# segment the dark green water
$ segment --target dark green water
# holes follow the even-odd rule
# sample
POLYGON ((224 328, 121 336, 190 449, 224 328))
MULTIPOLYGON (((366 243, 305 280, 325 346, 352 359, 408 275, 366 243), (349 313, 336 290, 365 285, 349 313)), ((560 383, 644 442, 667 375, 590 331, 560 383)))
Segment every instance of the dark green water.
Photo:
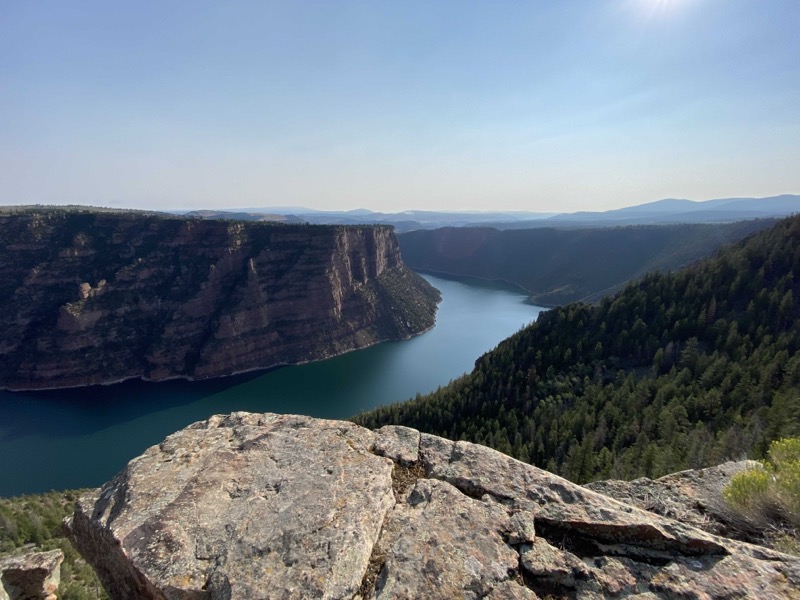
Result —
POLYGON ((364 410, 428 392, 471 369, 476 358, 532 320, 541 309, 526 303, 523 294, 498 286, 424 276, 443 293, 434 329, 410 340, 386 343, 321 362, 202 382, 127 383, 61 391, 14 393, 0 392, 0 496, 100 485, 124 466, 126 462, 177 429, 213 414, 239 411, 297 413, 327 418, 346 418, 364 410))

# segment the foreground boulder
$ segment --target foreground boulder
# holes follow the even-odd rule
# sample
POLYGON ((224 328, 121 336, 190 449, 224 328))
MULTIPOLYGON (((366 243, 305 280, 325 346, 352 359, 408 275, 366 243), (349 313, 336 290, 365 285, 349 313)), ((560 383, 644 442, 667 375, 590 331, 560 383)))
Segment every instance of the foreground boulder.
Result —
POLYGON ((64 558, 63 552, 59 549, 46 552, 30 552, 25 554, 8 556, 0 558, 0 600, 55 600, 60 580, 60 568, 64 558))
POLYGON ((800 559, 716 536, 614 500, 480 445, 446 440, 401 427, 386 427, 373 432, 350 423, 287 415, 236 413, 207 419, 174 434, 133 461, 103 488, 80 499, 66 527, 72 542, 97 571, 112 598, 194 599, 275 598, 483 598, 500 599, 636 597, 640 599, 669 598, 800 597, 800 559))

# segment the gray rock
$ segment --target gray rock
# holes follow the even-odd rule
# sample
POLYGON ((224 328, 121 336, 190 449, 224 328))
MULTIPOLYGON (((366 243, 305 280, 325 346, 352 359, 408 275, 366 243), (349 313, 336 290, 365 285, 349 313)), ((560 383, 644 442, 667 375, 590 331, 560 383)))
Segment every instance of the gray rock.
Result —
POLYGON ((767 544, 772 540, 766 535, 764 523, 754 523, 729 508, 723 499, 722 492, 734 475, 746 469, 762 468, 759 462, 745 460, 725 463, 708 468, 682 471, 656 479, 641 478, 630 481, 607 480, 588 483, 585 487, 616 499, 620 501, 693 526, 714 534, 745 541, 767 544))
POLYGON ((691 554, 698 553, 726 554, 726 550, 714 537, 672 520, 660 519, 654 515, 617 502, 605 496, 585 489, 553 474, 513 459, 490 448, 462 441, 453 442, 423 433, 420 444, 420 454, 428 476, 448 481, 467 494, 475 496, 489 495, 498 501, 534 513, 537 523, 575 537, 587 537, 604 544, 625 544, 638 547, 649 554, 660 551, 691 554))
POLYGON ((373 451, 378 455, 387 457, 405 466, 410 465, 418 461, 419 453, 420 432, 411 428, 400 426, 385 426, 375 431, 377 435, 374 445, 373 451))
POLYGON ((29 552, 24 554, 7 556, 0 558, 0 600, 55 600, 60 580, 60 568, 65 556, 61 550, 53 550, 46 552, 29 552))
POLYGON ((97 494, 80 499, 70 529, 71 540, 97 571, 106 589, 115 598, 207 597, 212 598, 341 598, 355 595, 385 516, 394 503, 391 481, 392 462, 367 451, 374 435, 351 424, 288 416, 235 414, 228 418, 214 418, 168 437, 162 444, 150 448, 97 494))
POLYGON ((509 528, 510 515, 508 509, 496 503, 479 501, 468 497, 446 482, 422 479, 418 481, 405 502, 398 504, 387 520, 386 538, 383 542, 388 549, 383 574, 377 585, 375 597, 381 600, 396 598, 440 598, 444 600, 455 598, 484 598, 498 583, 507 581, 518 566, 519 558, 517 551, 504 540, 504 534, 509 528))
POLYGON ((512 581, 505 581, 497 585, 486 597, 489 600, 538 600, 539 596, 522 584, 512 581))
POLYGON ((493 600, 555 598, 793 597, 800 586, 800 559, 719 537, 614 500, 482 446, 445 440, 406 428, 388 427, 372 432, 349 423, 311 419, 307 417, 235 413, 195 424, 149 449, 97 493, 81 498, 67 527, 72 541, 97 571, 113 598, 359 598, 364 600, 396 598, 489 598, 493 600))
POLYGON ((543 539, 535 540, 534 545, 527 545, 520 550, 522 566, 529 575, 542 581, 550 583, 562 588, 576 588, 580 580, 587 580, 592 576, 589 568, 575 555, 568 551, 560 550, 556 548, 543 539))

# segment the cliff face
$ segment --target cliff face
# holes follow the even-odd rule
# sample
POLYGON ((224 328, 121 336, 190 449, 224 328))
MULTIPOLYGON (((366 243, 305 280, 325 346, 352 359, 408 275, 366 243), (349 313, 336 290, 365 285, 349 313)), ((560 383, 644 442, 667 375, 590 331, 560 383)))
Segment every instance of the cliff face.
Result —
POLYGON ((0 217, 0 388, 21 389, 90 385, 135 377, 156 380, 177 377, 206 378, 272 366, 320 359, 385 340, 406 338, 433 326, 438 293, 403 265, 394 233, 389 227, 292 226, 199 220, 141 215, 42 211, 0 217))
POLYGON ((723 538, 613 500, 483 446, 447 440, 404 427, 389 426, 373 432, 349 423, 289 415, 236 413, 216 416, 177 432, 129 463, 126 469, 102 488, 81 498, 66 528, 71 541, 95 569, 112 598, 150 599, 329 598, 391 599, 396 598, 487 598, 495 600, 550 598, 799 598, 800 558, 723 538))

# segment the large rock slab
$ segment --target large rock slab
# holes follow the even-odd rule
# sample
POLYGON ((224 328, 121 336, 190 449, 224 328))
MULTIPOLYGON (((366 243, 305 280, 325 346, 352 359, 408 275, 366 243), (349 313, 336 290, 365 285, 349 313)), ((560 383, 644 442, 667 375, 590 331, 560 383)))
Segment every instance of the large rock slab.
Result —
POLYGON ((356 594, 387 511, 394 505, 391 477, 393 462, 368 452, 374 435, 349 423, 316 421, 304 417, 236 414, 226 417, 215 417, 173 435, 131 462, 124 471, 96 494, 81 498, 68 532, 78 549, 96 569, 104 585, 114 598, 334 598, 351 597, 356 594))
POLYGON ((614 500, 482 446, 446 440, 401 427, 388 427, 372 432, 349 423, 267 414, 235 413, 195 424, 149 449, 100 490, 81 499, 67 528, 72 541, 95 568, 113 598, 362 598, 489 598, 493 599, 574 598, 800 598, 800 559, 716 536, 614 500))

